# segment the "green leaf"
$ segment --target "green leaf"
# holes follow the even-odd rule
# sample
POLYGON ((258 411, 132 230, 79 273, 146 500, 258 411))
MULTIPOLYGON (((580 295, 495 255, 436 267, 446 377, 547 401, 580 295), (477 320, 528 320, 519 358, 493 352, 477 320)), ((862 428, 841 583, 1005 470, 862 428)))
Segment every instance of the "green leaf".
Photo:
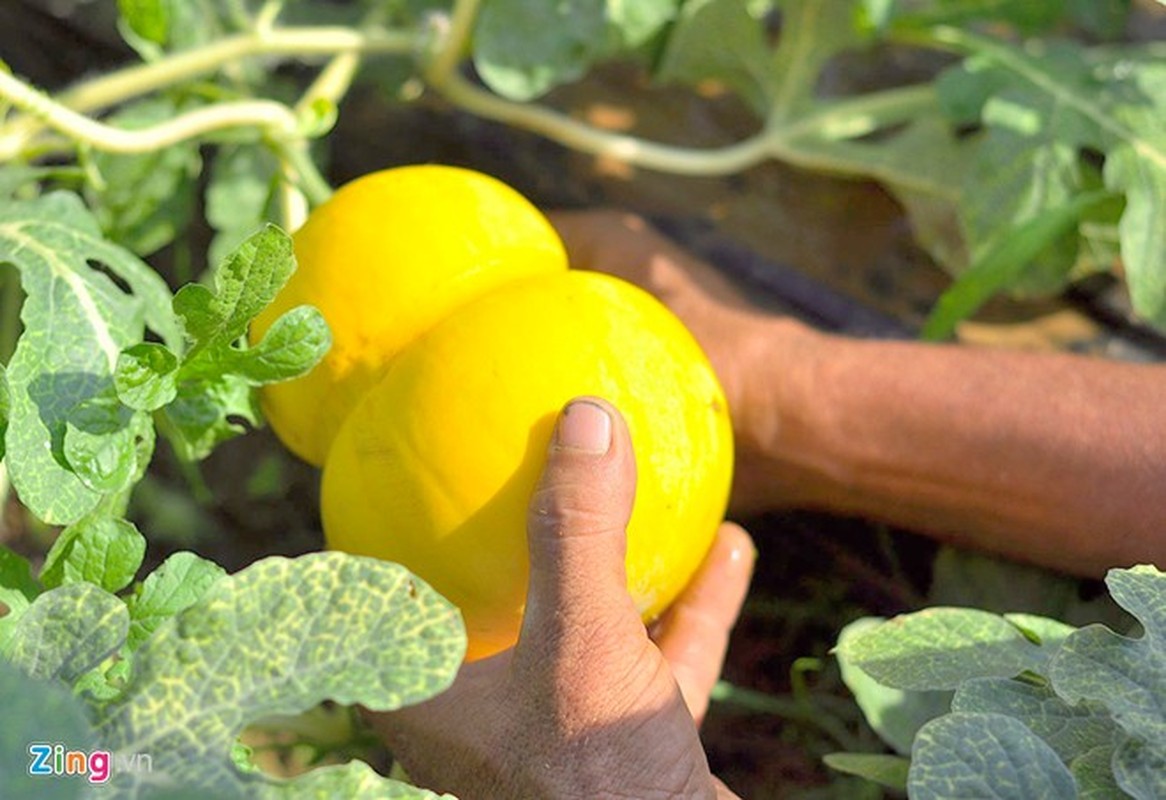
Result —
POLYGON ((1159 800, 1166 796, 1166 752, 1161 746, 1155 747, 1131 737, 1117 747, 1113 760, 1113 770, 1115 779, 1121 789, 1137 800, 1159 800))
MULTIPOLYGON (((148 62, 158 60, 168 52, 185 50, 219 40, 229 34, 248 30, 254 23, 259 4, 256 0, 128 0, 142 29, 131 26, 129 18, 121 28, 123 38, 148 62)), ((254 65, 239 63, 230 78, 237 84, 256 81, 263 72, 254 65)))
POLYGON ((1104 622, 1116 628, 1130 625, 1131 619, 1105 594, 1087 601, 1081 599, 1085 587, 1080 580, 1060 573, 982 553, 951 547, 943 547, 933 561, 931 585, 927 605, 973 607, 1002 614, 1011 622, 1046 643, 1054 644, 1062 640, 1077 627, 1094 622, 1104 622))
POLYGON ((581 77, 594 61, 604 54, 606 25, 605 0, 559 0, 550 4, 544 0, 485 0, 479 13, 473 37, 473 63, 484 82, 497 93, 514 100, 526 101, 536 98, 555 86, 581 77))
MULTIPOLYGON (((221 39, 226 34, 254 24, 254 15, 238 14, 238 5, 231 0, 168 0, 171 19, 168 50, 184 50, 221 39)), ((253 78, 253 72, 249 75, 246 65, 240 64, 240 73, 253 78)))
POLYGON ((182 320, 186 334, 192 343, 185 360, 190 361, 201 351, 210 348, 229 347, 244 335, 251 320, 273 300, 295 269, 291 238, 277 227, 269 225, 251 236, 230 255, 214 273, 214 290, 198 284, 185 285, 174 297, 174 312, 182 320))
POLYGON ((224 365, 230 372, 257 384, 276 382, 298 377, 313 368, 328 351, 331 345, 330 331, 321 313, 313 307, 301 306, 292 309, 277 318, 260 342, 244 351, 233 351, 224 365))
POLYGON ((128 408, 119 401, 110 385, 110 389, 85 400, 69 412, 66 418, 62 450, 63 459, 82 483, 95 492, 105 494, 119 493, 128 488, 143 472, 153 452, 154 432, 152 421, 148 415, 128 408))
POLYGON ((212 585, 227 573, 218 565, 189 552, 183 551, 172 555, 145 578, 126 601, 130 616, 130 625, 127 642, 130 649, 135 650, 165 621, 201 599, 212 585))
POLYGON ((856 24, 856 0, 786 0, 782 4, 782 28, 772 67, 775 82, 769 93, 770 98, 769 119, 784 119, 792 118, 812 104, 822 71, 834 56, 861 43, 864 39, 856 24))
MULTIPOLYGON (((50 178, 60 170, 68 168, 37 166, 9 162, 0 166, 0 200, 7 200, 16 196, 26 187, 34 187, 40 181, 50 178)), ((0 61, 0 71, 5 69, 2 61, 0 61)), ((4 106, 0 102, 0 114, 4 106)))
POLYGON ((967 681, 958 688, 952 701, 952 711, 976 713, 995 713, 1008 715, 1020 721, 1054 750, 1062 761, 1069 762, 1095 748, 1113 744, 1119 732, 1104 706, 1090 702, 1069 705, 1049 687, 1005 678, 984 678, 967 681))
POLYGON ((1061 642, 1077 628, 1056 620, 1041 616, 1019 613, 1002 614, 1005 619, 1014 625, 1031 641, 1035 644, 1044 646, 1051 652, 1055 652, 1055 646, 1061 642))
POLYGON ((197 283, 183 287, 174 297, 174 311, 183 322, 190 345, 178 367, 175 398, 163 408, 164 429, 182 458, 189 460, 205 458, 218 443, 245 431, 242 422, 259 425, 260 415, 252 390, 254 385, 299 375, 315 365, 330 345, 330 334, 319 313, 306 307, 292 310, 279 319, 256 348, 247 349, 242 337, 253 318, 272 301, 296 267, 290 237, 275 226, 268 226, 248 238, 215 273, 215 290, 197 283))
POLYGON ((898 4, 896 0, 860 0, 858 11, 858 22, 862 30, 872 31, 883 33, 889 28, 896 14, 898 4))
POLYGON ((244 422, 257 427, 260 423, 261 416, 250 382, 239 376, 226 375, 215 379, 201 379, 187 380, 178 384, 176 398, 161 411, 171 433, 169 439, 181 458, 188 461, 200 460, 209 455, 218 444, 245 432, 244 422))
POLYGON ((1079 791, 1079 800, 1112 800, 1116 798, 1122 798, 1124 794, 1115 779, 1112 766, 1115 746, 1110 745, 1095 748, 1074 759, 1069 766, 1079 791))
MULTIPOLYGON (((1021 33, 1030 35, 1051 29, 1064 21, 1066 0, 1030 0, 1020 3, 1009 0, 933 0, 923 3, 904 2, 900 0, 863 0, 867 6, 877 8, 884 6, 878 16, 884 27, 892 22, 896 28, 917 28, 941 25, 968 26, 984 22, 1001 23, 1013 26, 1021 33)), ((1103 6, 1111 0, 1089 0, 1103 6)))
POLYGON ((929 723, 920 731, 912 755, 908 787, 911 800, 951 800, 955 798, 978 798, 985 800, 1072 800, 1078 797, 1072 775, 1050 747, 1015 718, 999 714, 952 713, 929 723))
POLYGON ((6 642, 22 616, 41 591, 41 587, 32 577, 29 561, 0 544, 0 603, 8 609, 0 619, 0 654, 6 653, 6 642))
MULTIPOLYGON (((981 84, 980 120, 987 126, 981 141, 981 154, 968 174, 964 223, 973 259, 1000 245, 1014 228, 1053 209, 1070 206, 1069 198, 1089 190, 1082 150, 1105 155, 1105 187, 1124 194, 1126 203, 1119 227, 1122 255, 1136 311, 1152 321, 1166 323, 1166 247, 1166 220, 1162 200, 1166 179, 1166 141, 1160 122, 1166 112, 1165 67, 1145 48, 1131 47, 1095 55, 1074 44, 1020 46, 964 31, 940 30, 939 37, 975 54, 960 68, 961 78, 940 82, 939 89, 950 92, 964 81, 981 84)), ((1039 268, 1027 271, 1016 285, 1041 292, 1059 286, 1068 270, 1076 243, 1067 239, 1068 248, 1039 268)))
POLYGON ((317 97, 310 101, 306 107, 297 108, 297 135, 305 139, 317 139, 326 136, 335 126, 338 119, 339 110, 336 104, 332 99, 324 97, 317 97))
POLYGON ((124 604, 114 596, 90 583, 77 583, 42 593, 29 607, 9 642, 8 656, 11 663, 33 678, 58 679, 69 685, 94 668, 120 647, 125 640, 130 620, 124 604))
POLYGON ((837 653, 887 687, 920 691, 956 689, 963 681, 979 677, 1012 677, 1041 664, 1046 656, 1042 649, 1028 640, 1019 629, 1000 616, 982 610, 936 607, 894 618, 837 645, 837 653))
POLYGON ((124 643, 114 654, 96 667, 82 675, 75 683, 73 687, 75 693, 98 705, 111 701, 120 695, 132 671, 132 653, 124 643))
POLYGON ((848 656, 850 643, 857 637, 876 628, 885 621, 879 618, 862 618, 845 626, 839 635, 836 652, 842 679, 855 698, 867 722, 880 738, 900 754, 909 754, 917 731, 928 721, 950 710, 951 692, 928 692, 910 691, 884 686, 854 664, 848 656))
MULTIPOLYGON (((1081 69, 1082 55, 1076 48, 1051 47, 1032 62, 1044 70, 1064 76, 1075 76, 1075 82, 1067 81, 1062 93, 1036 91, 1026 82, 1017 82, 1014 73, 998 68, 996 60, 986 56, 969 58, 960 69, 949 71, 937 85, 950 105, 952 95, 972 95, 965 103, 979 102, 978 118, 986 127, 986 133, 978 138, 965 196, 962 220, 974 264, 1015 237, 1027 223, 1068 205, 1086 188, 1084 164, 1079 154, 1082 147, 1097 148, 1104 146, 1100 122, 1081 110, 1073 100, 1078 96, 1088 96, 1101 89, 1093 75, 1081 69)), ((1077 258, 1076 220, 1067 220, 1064 228, 1047 231, 1048 238, 1027 255, 1026 269, 1011 276, 1009 287, 1036 294, 1060 288, 1077 258)))
POLYGON ((102 239, 97 224, 74 194, 55 193, 25 202, 0 204, 0 259, 17 267, 27 297, 20 314, 26 332, 37 332, 21 337, 6 370, 9 399, 9 424, 5 434, 6 460, 14 488, 32 513, 50 524, 67 524, 81 518, 100 503, 103 493, 92 488, 70 467, 64 452, 67 423, 76 408, 109 390, 113 368, 121 349, 142 341, 146 324, 169 342, 177 342, 179 333, 169 310, 170 294, 160 276, 128 252, 102 239), (98 263, 118 278, 120 285, 90 263, 98 263))
POLYGON ((116 592, 126 587, 132 581, 144 558, 146 547, 145 539, 133 524, 123 519, 98 517, 81 520, 62 531, 47 555, 40 577, 45 586, 49 588, 83 582, 94 584, 110 592, 116 592))
POLYGON ((950 123, 934 108, 916 115, 902 129, 859 141, 842 140, 814 143, 814 149, 826 158, 853 165, 855 173, 882 183, 907 212, 916 241, 925 248, 938 263, 951 270, 967 266, 966 246, 958 221, 965 173, 969 166, 970 142, 953 134, 950 123))
MULTIPOLYGON (((330 551, 291 559, 275 557, 259 561, 238 573, 216 581, 199 601, 161 624, 137 651, 133 677, 122 696, 105 708, 99 729, 103 742, 116 754, 148 752, 154 757, 150 779, 202 787, 211 797, 238 785, 242 779, 231 759, 232 744, 243 726, 263 716, 299 713, 327 699, 346 704, 359 703, 373 710, 387 710, 423 700, 444 689, 452 681, 464 655, 464 633, 457 610, 399 565, 330 551)), ((139 789, 141 776, 122 772, 112 782, 119 791, 130 793, 139 789)), ((249 785, 262 779, 250 774, 249 785)))
MULTIPOLYGON (((187 142, 140 154, 121 154, 98 152, 92 155, 91 164, 101 183, 87 189, 87 199, 108 238, 145 257, 170 243, 189 226, 194 209, 195 192, 201 164, 197 142, 187 142)), ((168 121, 188 109, 165 97, 154 97, 123 108, 106 120, 111 125, 129 130, 140 129, 168 121)))
POLYGON ((993 240, 977 259, 938 300, 922 331, 923 338, 934 341, 952 336, 958 323, 970 316, 985 302, 1001 290, 1015 286, 1032 266, 1033 260, 1057 240, 1077 226, 1083 216, 1110 198, 1105 192, 1092 192, 1076 196, 1063 205, 1040 212, 1038 216, 1023 221, 993 240))
MULTIPOLYGON (((362 761, 353 761, 343 765, 314 769, 294 780, 276 784, 268 784, 258 796, 266 800, 299 800, 303 798, 366 798, 370 800, 426 800, 440 797, 431 792, 386 779, 378 774, 367 764, 362 761)), ((446 800, 457 800, 449 795, 439 795, 446 800)))
POLYGON ((126 349, 119 354, 113 378, 118 399, 129 408, 149 412, 159 409, 174 399, 177 394, 176 381, 179 363, 178 357, 166 346, 150 342, 144 342, 126 349))
POLYGON ((134 33, 146 40, 159 44, 165 44, 169 35, 170 14, 168 0, 118 0, 118 7, 122 18, 134 33))
POLYGON ((1125 33, 1133 0, 1067 0, 1070 17, 1084 30, 1101 39, 1120 39, 1125 33))
POLYGON ((613 33, 618 42, 618 50, 630 51, 645 45, 675 19, 682 4, 679 0, 606 0, 606 9, 609 28, 613 33))
POLYGON ((4 660, 0 658, 0 697, 4 698, 5 723, 0 726, 0 782, 6 800, 72 800, 81 798, 86 785, 82 780, 68 780, 53 776, 32 775, 28 772, 32 762, 29 746, 36 743, 53 744, 62 743, 69 749, 91 752, 95 749, 96 741, 83 704, 69 689, 54 683, 29 677, 4 660))
POLYGON ((1057 693, 1069 703, 1090 701, 1102 704, 1110 711, 1119 726, 1130 735, 1147 742, 1166 742, 1166 707, 1161 700, 1166 696, 1166 645, 1166 575, 1149 565, 1127 570, 1110 570, 1106 582, 1114 599, 1142 623, 1145 633, 1138 639, 1121 636, 1098 624, 1080 629, 1066 639, 1050 663, 1049 676, 1057 693))
POLYGON ((1105 182, 1109 188, 1126 192, 1126 207, 1119 224, 1122 258, 1134 308, 1142 316, 1158 325, 1166 325, 1166 219, 1166 136, 1163 132, 1162 120, 1166 117, 1166 66, 1159 61, 1150 63, 1120 63, 1112 68, 1115 73, 1124 78, 1123 87, 1133 99, 1113 110, 1112 134, 1119 143, 1107 156, 1104 172, 1105 182))
MULTIPOLYGON (((694 85, 706 80, 720 81, 740 95, 761 116, 768 112, 772 77, 771 57, 762 20, 739 0, 691 0, 683 5, 678 19, 670 31, 654 77, 660 83, 677 82, 694 85)), ((807 45, 813 47, 813 39, 807 45)))
POLYGON ((26 608, 41 591, 40 585, 32 578, 30 565, 28 560, 0 544, 0 601, 6 605, 10 612, 18 608, 26 608))
POLYGON ((823 756, 823 762, 833 770, 861 777, 890 789, 902 792, 906 792, 910 760, 902 757, 880 754, 856 753, 831 753, 823 756))

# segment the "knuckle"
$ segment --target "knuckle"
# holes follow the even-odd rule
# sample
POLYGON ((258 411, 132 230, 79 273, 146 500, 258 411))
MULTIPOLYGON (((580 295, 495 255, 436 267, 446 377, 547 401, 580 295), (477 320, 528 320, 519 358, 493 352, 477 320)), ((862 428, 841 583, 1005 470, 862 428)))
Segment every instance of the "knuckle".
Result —
POLYGON ((606 533, 621 526, 621 522, 614 515, 603 498, 592 492, 573 487, 560 487, 552 489, 541 489, 536 492, 529 507, 528 518, 528 527, 533 532, 558 538, 606 533))

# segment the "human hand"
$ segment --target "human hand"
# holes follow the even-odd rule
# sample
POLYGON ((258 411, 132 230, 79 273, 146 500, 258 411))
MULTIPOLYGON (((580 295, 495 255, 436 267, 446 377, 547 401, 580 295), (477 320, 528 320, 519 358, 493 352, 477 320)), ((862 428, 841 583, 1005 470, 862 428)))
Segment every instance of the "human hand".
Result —
POLYGON ((603 400, 574 400, 560 417, 541 482, 532 499, 528 521, 530 574, 525 615, 518 645, 491 658, 464 665, 452 688, 430 701, 392 713, 373 715, 373 722, 412 778, 425 787, 457 794, 462 800, 520 798, 734 798, 711 774, 696 729, 722 665, 729 632, 739 612, 751 576, 754 550, 748 535, 736 525, 723 524, 698 574, 649 635, 625 588, 625 533, 635 491, 635 467, 630 440, 622 417, 603 400))
POLYGON ((704 350, 723 386, 730 409, 736 441, 736 461, 730 509, 744 514, 801 503, 796 470, 789 470, 786 460, 796 463, 801 456, 788 432, 788 424, 799 419, 802 405, 813 400, 813 392, 800 389, 811 384, 812 369, 824 336, 791 317, 774 314, 752 305, 720 271, 681 248, 637 215, 613 210, 559 211, 548 215, 567 248, 572 267, 608 273, 638 285, 659 299, 683 322, 704 350))

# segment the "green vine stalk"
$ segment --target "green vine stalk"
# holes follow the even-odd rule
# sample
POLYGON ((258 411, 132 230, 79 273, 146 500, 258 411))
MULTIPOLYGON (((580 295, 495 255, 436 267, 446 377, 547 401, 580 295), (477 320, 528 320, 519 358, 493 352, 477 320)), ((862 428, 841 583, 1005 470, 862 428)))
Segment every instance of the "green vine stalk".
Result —
POLYGON ((142 152, 238 127, 258 128, 274 143, 287 168, 314 205, 327 196, 326 183, 303 152, 305 136, 298 131, 316 101, 338 102, 348 90, 363 55, 415 54, 425 84, 455 105, 477 115, 541 134, 561 144, 590 154, 616 157, 634 166, 682 174, 711 176, 735 173, 771 158, 806 168, 848 174, 865 171, 865 166, 831 144, 910 119, 935 104, 930 84, 838 100, 803 117, 772 114, 767 125, 753 136, 723 147, 700 149, 672 146, 597 128, 544 105, 511 101, 482 88, 463 77, 458 68, 467 51, 480 0, 458 0, 448 17, 436 15, 418 30, 389 30, 367 24, 359 29, 328 26, 274 27, 276 4, 250 32, 88 80, 52 98, 11 75, 0 73, 0 96, 22 112, 0 128, 0 162, 45 155, 45 148, 66 149, 78 142, 99 151, 142 152), (333 58, 294 108, 269 100, 220 102, 184 114, 158 125, 129 132, 85 116, 224 68, 241 59, 274 56, 295 59, 333 58), (39 139, 47 127, 72 141, 39 139))

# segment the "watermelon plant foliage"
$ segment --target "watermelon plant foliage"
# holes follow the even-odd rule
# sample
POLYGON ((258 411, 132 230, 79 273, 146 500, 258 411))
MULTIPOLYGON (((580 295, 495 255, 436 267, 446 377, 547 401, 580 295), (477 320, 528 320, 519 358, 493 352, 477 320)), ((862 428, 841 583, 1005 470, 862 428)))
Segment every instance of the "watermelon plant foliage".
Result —
POLYGON ((451 605, 398 565, 339 553, 312 554, 295 559, 270 556, 231 576, 189 552, 173 556, 130 597, 122 599, 83 579, 40 592, 20 613, 19 625, 5 617, 9 631, 0 654, 0 695, 18 700, 9 710, 0 762, 0 786, 23 797, 168 797, 183 789, 217 797, 431 797, 435 795, 378 776, 363 762, 317 769, 297 779, 281 781, 238 765, 234 740, 248 723, 273 714, 297 714, 328 700, 387 711, 430 697, 450 684, 466 648, 459 614, 451 605), (46 741, 108 753, 114 768, 108 781, 97 786, 29 774, 29 743, 46 741))
POLYGON ((910 798, 988 797, 1003 800, 1026 798, 1157 798, 1166 795, 1166 581, 1166 574, 1151 566, 1111 570, 1105 581, 1114 600, 1137 622, 1137 635, 1119 633, 1100 623, 1076 628, 1057 621, 1025 614, 993 614, 972 608, 933 608, 882 621, 861 619, 844 631, 836 649, 846 680, 871 724, 899 755, 835 754, 826 760, 834 768, 907 792, 910 798), (925 707, 928 713, 909 713, 925 707))

